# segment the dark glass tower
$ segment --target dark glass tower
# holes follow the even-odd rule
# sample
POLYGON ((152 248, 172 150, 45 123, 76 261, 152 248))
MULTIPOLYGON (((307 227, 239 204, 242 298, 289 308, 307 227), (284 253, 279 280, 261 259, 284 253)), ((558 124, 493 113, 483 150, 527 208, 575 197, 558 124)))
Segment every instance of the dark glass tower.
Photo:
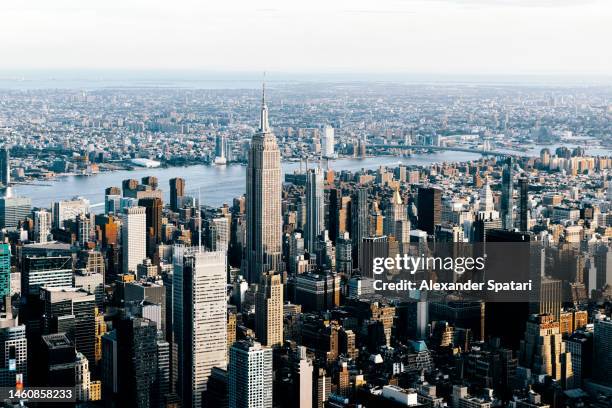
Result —
POLYGON ((427 232, 428 234, 433 235, 435 230, 435 226, 441 222, 441 202, 442 190, 435 188, 419 188, 418 193, 418 221, 419 229, 427 232))

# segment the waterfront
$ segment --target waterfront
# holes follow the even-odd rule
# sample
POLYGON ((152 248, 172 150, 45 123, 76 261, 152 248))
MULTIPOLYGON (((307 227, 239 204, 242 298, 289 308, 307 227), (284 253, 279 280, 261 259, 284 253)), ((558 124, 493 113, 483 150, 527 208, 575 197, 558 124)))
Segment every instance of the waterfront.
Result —
MULTIPOLYGON (((79 196, 89 199, 93 205, 102 203, 104 199, 104 188, 112 186, 121 186, 122 180, 132 178, 140 180, 143 176, 156 176, 159 180, 159 188, 164 191, 166 202, 169 198, 169 190, 168 183, 171 178, 180 177, 185 178, 187 191, 191 194, 196 194, 199 188, 203 204, 213 206, 219 206, 225 203, 231 204, 233 198, 244 194, 246 167, 239 165, 220 166, 193 165, 184 167, 154 168, 137 168, 131 171, 126 170, 102 173, 92 176, 70 176, 62 177, 45 185, 16 185, 13 189, 15 195, 31 197, 34 207, 50 207, 52 202, 79 196)), ((363 159, 340 159, 329 162, 329 168, 338 171, 345 170, 356 171, 363 168, 370 169, 382 166, 394 167, 399 164, 422 166, 437 162, 458 162, 476 160, 482 156, 478 154, 446 151, 432 154, 419 154, 406 158, 390 156, 382 156, 363 159)), ((299 169, 299 162, 283 162, 283 169, 285 173, 299 169)), ((99 206, 92 210, 98 213, 104 209, 99 206)))

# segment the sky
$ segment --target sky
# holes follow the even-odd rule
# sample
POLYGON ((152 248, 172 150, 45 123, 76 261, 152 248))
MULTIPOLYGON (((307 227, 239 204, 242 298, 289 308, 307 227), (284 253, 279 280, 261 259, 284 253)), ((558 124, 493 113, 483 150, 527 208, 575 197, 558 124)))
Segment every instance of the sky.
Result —
POLYGON ((0 5, 0 70, 94 69, 157 70, 179 70, 362 73, 493 74, 525 74, 612 75, 612 0, 221 0, 1 0, 0 5))

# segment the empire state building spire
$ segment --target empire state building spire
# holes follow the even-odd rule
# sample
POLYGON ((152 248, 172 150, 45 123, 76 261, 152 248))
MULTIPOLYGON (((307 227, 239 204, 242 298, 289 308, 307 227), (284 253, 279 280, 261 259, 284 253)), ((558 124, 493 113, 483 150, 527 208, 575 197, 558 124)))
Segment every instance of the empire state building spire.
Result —
POLYGON ((260 129, 259 129, 261 133, 267 133, 269 132, 268 109, 265 100, 265 80, 262 85, 262 101, 261 110, 260 125, 260 129))

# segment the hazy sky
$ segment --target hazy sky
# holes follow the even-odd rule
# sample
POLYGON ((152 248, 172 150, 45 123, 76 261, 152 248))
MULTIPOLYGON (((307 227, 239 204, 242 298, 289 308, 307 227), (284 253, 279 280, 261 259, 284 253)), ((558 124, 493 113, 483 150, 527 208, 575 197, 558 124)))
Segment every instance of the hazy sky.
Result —
POLYGON ((0 0, 0 70, 75 68, 112 69, 185 69, 251 71, 322 72, 434 73, 455 74, 612 74, 612 0, 229 0, 0 0))

